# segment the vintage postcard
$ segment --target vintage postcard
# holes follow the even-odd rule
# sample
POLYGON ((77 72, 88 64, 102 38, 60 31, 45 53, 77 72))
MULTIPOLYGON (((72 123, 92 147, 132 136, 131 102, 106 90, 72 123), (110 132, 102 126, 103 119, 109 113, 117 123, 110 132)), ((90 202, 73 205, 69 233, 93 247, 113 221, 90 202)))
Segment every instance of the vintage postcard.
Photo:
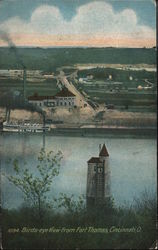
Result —
POLYGON ((39 249, 157 249, 156 219, 157 213, 156 120, 157 83, 156 57, 157 53, 156 40, 156 1, 151 0, 9 0, 0 0, 0 160, 1 214, 0 249, 32 250, 39 249))

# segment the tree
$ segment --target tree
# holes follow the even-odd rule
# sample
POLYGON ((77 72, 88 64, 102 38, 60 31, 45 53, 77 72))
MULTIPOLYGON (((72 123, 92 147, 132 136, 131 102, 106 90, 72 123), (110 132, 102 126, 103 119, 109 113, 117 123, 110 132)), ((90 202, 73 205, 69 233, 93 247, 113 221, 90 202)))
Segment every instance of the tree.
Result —
POLYGON ((54 198, 54 200, 57 204, 57 207, 60 208, 65 208, 68 213, 73 214, 80 214, 86 210, 85 203, 85 199, 84 195, 80 195, 75 201, 74 197, 75 199, 74 195, 68 196, 66 194, 62 193, 60 193, 60 197, 58 199, 54 198))
POLYGON ((59 174, 60 164, 61 158, 62 160, 62 154, 60 150, 56 154, 52 151, 48 152, 48 153, 43 149, 40 150, 38 157, 38 163, 36 167, 37 171, 37 175, 33 175, 28 168, 26 168, 22 169, 19 164, 19 162, 17 159, 13 160, 12 164, 15 172, 15 175, 9 176, 7 176, 8 180, 21 190, 24 196, 24 199, 30 202, 31 205, 37 209, 40 221, 42 218, 42 206, 47 203, 47 198, 46 194, 50 191, 51 185, 53 181, 53 178, 59 174))

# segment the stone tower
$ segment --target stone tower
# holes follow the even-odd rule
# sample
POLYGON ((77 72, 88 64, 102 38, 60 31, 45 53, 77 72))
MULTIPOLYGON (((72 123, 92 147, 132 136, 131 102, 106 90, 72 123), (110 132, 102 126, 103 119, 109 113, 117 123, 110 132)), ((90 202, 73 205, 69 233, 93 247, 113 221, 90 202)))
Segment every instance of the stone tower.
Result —
POLYGON ((92 157, 88 162, 87 182, 87 190, 86 195, 87 203, 87 207, 91 207, 104 204, 106 200, 106 198, 110 197, 110 172, 108 162, 109 154, 105 145, 104 143, 99 149, 99 157, 92 157))

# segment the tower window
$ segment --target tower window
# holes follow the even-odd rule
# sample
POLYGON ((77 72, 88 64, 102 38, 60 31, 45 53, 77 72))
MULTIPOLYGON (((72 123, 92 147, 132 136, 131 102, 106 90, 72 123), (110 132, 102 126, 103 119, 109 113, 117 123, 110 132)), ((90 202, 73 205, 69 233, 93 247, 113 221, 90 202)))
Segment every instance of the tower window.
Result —
POLYGON ((102 173, 103 171, 103 169, 102 168, 98 168, 98 173, 102 173))

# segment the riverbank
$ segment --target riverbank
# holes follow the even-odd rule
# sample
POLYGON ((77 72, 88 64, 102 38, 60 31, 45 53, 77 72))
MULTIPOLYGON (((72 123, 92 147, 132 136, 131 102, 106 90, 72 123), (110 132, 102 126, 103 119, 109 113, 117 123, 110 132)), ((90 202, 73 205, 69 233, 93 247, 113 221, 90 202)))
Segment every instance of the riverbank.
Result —
MULTIPOLYGON (((81 128, 73 127, 56 127, 44 133, 45 135, 54 136, 59 136, 78 137, 99 137, 114 138, 135 138, 152 139, 156 138, 157 132, 157 131, 156 127, 141 128, 125 127, 98 127, 85 127, 81 128)), ((9 131, 5 132, 1 130, 1 133, 17 133, 15 132, 9 131)), ((23 132, 24 133, 28 133, 34 135, 34 134, 38 134, 40 133, 27 132, 23 132)), ((23 133, 22 132, 18 132, 21 133, 23 133)))
POLYGON ((128 138, 126 137, 133 138, 155 138, 156 136, 156 128, 121 128, 109 128, 111 127, 105 128, 100 128, 94 127, 92 128, 56 128, 52 129, 49 133, 53 135, 75 136, 94 137, 102 137, 104 136, 112 138, 128 138))

